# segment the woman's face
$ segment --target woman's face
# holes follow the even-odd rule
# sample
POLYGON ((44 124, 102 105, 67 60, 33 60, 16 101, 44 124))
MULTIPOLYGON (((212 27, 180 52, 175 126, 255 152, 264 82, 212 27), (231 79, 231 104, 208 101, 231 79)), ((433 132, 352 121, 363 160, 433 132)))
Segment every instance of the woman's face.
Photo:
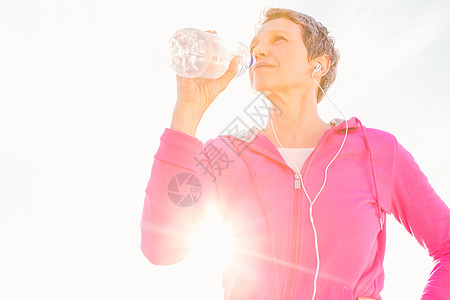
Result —
POLYGON ((285 18, 278 18, 269 21, 261 27, 250 44, 250 51, 256 60, 255 64, 249 69, 250 82, 254 91, 259 92, 263 91, 274 93, 288 93, 310 84, 311 74, 313 70, 312 64, 308 63, 307 56, 307 50, 303 42, 301 26, 285 18))

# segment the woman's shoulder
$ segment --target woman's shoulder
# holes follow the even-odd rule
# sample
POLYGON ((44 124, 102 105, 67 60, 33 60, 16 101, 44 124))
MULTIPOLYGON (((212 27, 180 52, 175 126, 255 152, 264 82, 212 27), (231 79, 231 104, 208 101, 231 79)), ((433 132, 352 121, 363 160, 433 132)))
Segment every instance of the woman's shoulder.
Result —
POLYGON ((367 127, 366 126, 366 131, 369 136, 373 139, 386 142, 392 142, 396 141, 396 138, 394 134, 389 131, 384 130, 379 128, 367 127))
MULTIPOLYGON (((391 132, 378 128, 370 126, 372 125, 367 125, 364 121, 360 121, 358 117, 353 117, 348 120, 349 132, 352 132, 356 134, 356 136, 361 135, 366 135, 369 140, 370 144, 374 143, 379 144, 393 144, 397 143, 396 137, 391 132)), ((334 127, 339 125, 339 133, 344 135, 345 130, 345 126, 343 125, 345 120, 339 118, 335 118, 330 121, 330 125, 334 127)))
POLYGON ((370 127, 365 127, 366 134, 370 144, 370 146, 375 155, 381 156, 385 158, 389 157, 393 157, 397 151, 399 143, 395 135, 391 132, 383 129, 370 127))

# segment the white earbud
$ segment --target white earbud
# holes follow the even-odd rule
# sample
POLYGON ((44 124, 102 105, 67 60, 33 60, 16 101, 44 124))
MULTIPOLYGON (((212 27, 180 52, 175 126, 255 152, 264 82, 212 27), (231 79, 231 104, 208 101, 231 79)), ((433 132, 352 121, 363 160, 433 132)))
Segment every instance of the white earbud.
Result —
POLYGON ((322 67, 320 63, 317 63, 317 64, 314 70, 313 69, 313 74, 321 69, 321 67, 322 67))

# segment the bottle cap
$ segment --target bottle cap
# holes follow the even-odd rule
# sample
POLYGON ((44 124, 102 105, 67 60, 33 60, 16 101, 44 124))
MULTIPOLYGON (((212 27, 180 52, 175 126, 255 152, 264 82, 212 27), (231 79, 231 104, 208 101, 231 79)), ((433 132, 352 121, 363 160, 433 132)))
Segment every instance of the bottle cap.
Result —
POLYGON ((251 54, 250 65, 249 63, 249 68, 254 64, 255 60, 253 56, 251 54))

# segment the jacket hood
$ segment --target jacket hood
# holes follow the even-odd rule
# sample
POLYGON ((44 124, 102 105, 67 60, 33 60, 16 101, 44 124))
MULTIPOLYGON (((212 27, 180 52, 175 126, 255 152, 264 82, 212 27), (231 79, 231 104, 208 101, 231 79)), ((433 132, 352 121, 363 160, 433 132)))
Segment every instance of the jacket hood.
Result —
MULTIPOLYGON (((260 132, 264 131, 259 129, 255 126, 246 131, 236 134, 224 135, 225 138, 232 139, 232 144, 238 144, 239 153, 247 147, 268 157, 269 157, 282 164, 286 164, 285 163, 281 155, 277 149, 269 139, 265 135, 260 132)), ((322 137, 322 138, 326 136, 328 132, 333 130, 340 131, 345 131, 346 127, 344 119, 338 118, 334 118, 328 123, 334 127, 326 130, 322 137)), ((349 129, 357 128, 360 127, 360 121, 355 117, 351 117, 347 122, 349 129)))
MULTIPOLYGON (((261 131, 264 131, 259 129, 255 126, 254 126, 249 129, 249 130, 235 134, 230 135, 226 135, 226 137, 234 137, 234 138, 250 144, 259 136, 261 131)), ((333 130, 334 127, 337 130, 345 130, 346 128, 345 123, 345 119, 337 118, 333 118, 329 123, 333 128, 326 130, 333 130)), ((352 117, 347 121, 349 128, 349 129, 356 128, 360 127, 360 122, 356 117, 352 117)))

